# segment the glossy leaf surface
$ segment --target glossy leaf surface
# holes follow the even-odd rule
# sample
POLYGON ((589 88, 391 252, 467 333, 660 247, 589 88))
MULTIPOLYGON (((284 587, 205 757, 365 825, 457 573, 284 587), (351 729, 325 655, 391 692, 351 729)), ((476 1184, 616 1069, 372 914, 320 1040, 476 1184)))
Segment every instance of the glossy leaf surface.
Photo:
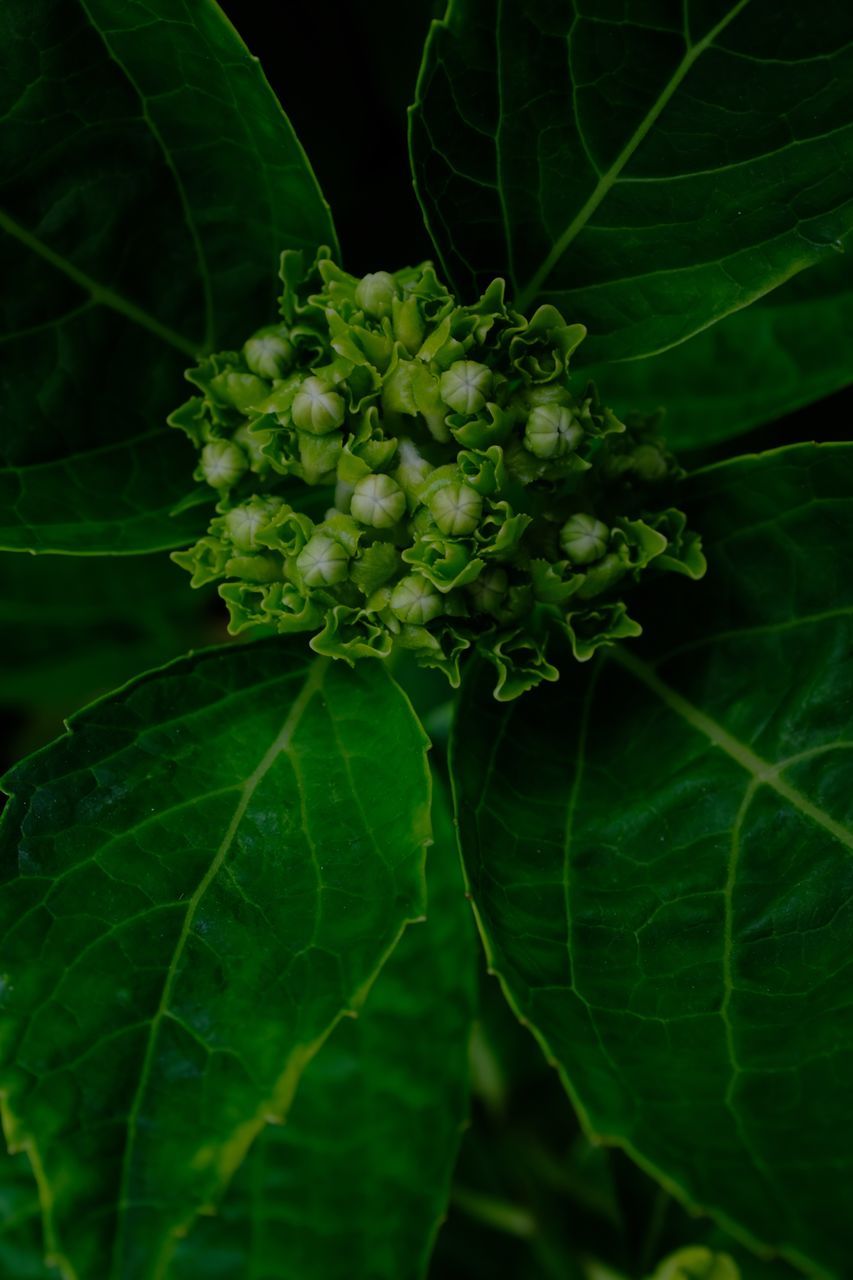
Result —
POLYGON ((576 1106, 592 1131, 624 1147, 681 1198, 714 1213, 724 1226, 826 1276, 844 1276, 853 1244, 846 1208, 853 1130, 848 1078, 853 1057, 849 955, 853 885, 850 780, 853 580, 840 549, 853 539, 853 445, 805 445, 711 467, 688 481, 681 499, 705 539, 710 571, 702 585, 678 584, 643 602, 644 644, 623 648, 591 670, 565 664, 559 684, 503 708, 491 699, 485 673, 469 681, 460 712, 453 756, 467 872, 490 952, 512 998, 559 1064, 576 1106))
POLYGON ((847 89, 853 69, 853 13, 847 5, 830 5, 816 16, 794 0, 689 0, 683 5, 657 0, 639 6, 592 2, 451 0, 446 21, 432 26, 411 118, 413 170, 428 225, 446 269, 461 292, 470 297, 494 276, 507 276, 511 292, 522 311, 539 301, 553 303, 591 330, 583 356, 592 361, 631 358, 663 351, 745 305, 832 252, 832 247, 853 225, 853 109, 847 89))
POLYGON ((467 1111, 469 1038, 476 981, 476 946, 469 904, 465 900, 454 831, 437 787, 432 810, 436 843, 427 853, 428 921, 409 927, 381 972, 357 1020, 344 1019, 306 1069, 286 1125, 267 1127, 238 1173, 218 1216, 200 1220, 177 1254, 173 1280, 239 1280, 249 1276, 273 1280, 413 1280, 424 1275, 436 1230, 447 1205, 451 1176, 467 1111))
POLYGON ((284 1117, 303 1069, 343 1014, 359 1005, 406 922, 423 914, 423 850, 430 831, 424 736, 405 699, 377 662, 357 668, 306 661, 304 646, 276 641, 200 654, 149 675, 74 717, 69 735, 22 763, 6 780, 12 794, 2 824, 3 1117, 11 1148, 26 1148, 40 1180, 48 1249, 72 1277, 135 1280, 162 1275, 179 1231, 217 1198, 267 1120, 284 1117))
POLYGON ((701 448, 726 440, 844 388, 853 380, 853 362, 848 335, 853 327, 853 245, 800 274, 747 308, 739 310, 682 345, 648 359, 588 367, 579 371, 579 379, 591 376, 606 393, 608 402, 619 413, 666 408, 665 430, 668 442, 678 450, 701 448))
POLYGON ((240 342, 252 328, 275 315, 276 269, 280 250, 335 242, 331 220, 300 145, 259 67, 215 4, 137 0, 11 0, 0 11, 0 271, 4 284, 0 315, 0 404, 4 425, 0 466, 0 547, 85 553, 135 552, 182 545, 204 526, 204 515, 190 509, 174 520, 169 513, 192 488, 192 449, 164 421, 182 395, 182 372, 198 352, 240 342))

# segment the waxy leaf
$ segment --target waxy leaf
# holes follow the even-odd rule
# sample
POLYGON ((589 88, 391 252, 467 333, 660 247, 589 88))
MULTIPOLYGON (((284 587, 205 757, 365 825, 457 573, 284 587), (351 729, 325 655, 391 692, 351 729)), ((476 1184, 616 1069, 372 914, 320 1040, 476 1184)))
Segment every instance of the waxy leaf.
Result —
POLYGON ((200 352, 242 341, 248 328, 275 315, 276 269, 280 250, 335 242, 331 220, 301 147, 257 64, 215 4, 141 0, 11 0, 0 8, 0 274, 0 412, 4 421, 0 451, 0 547, 13 550, 125 553, 181 546, 204 526, 204 515, 189 507, 176 519, 169 515, 191 489, 192 450, 164 421, 180 395, 182 371, 200 352))
POLYGON ((477 975, 475 940, 469 906, 465 899, 454 830, 438 787, 433 801, 434 844, 427 856, 428 920, 408 928, 378 977, 357 1020, 344 1019, 306 1069, 285 1126, 267 1126, 238 1173, 216 1218, 201 1218, 177 1253, 171 1280, 233 1280, 250 1276, 273 1280, 415 1280, 425 1274, 434 1237, 446 1205, 468 1099, 468 1047, 477 975))
POLYGON ((606 391, 608 402, 618 412, 667 410, 664 426, 668 443, 678 450, 702 448, 733 437, 846 387, 853 379, 853 362, 848 335, 853 329, 853 244, 844 251, 801 273, 776 290, 673 349, 647 359, 587 367, 579 371, 579 377, 590 376, 606 391))
POLYGON ((646 641, 582 669, 566 662, 558 685, 503 707, 492 700, 487 672, 473 676, 458 716, 453 755, 462 843, 470 885, 490 954, 511 998, 554 1058, 589 1130, 624 1147, 681 1199, 711 1212, 737 1237, 762 1244, 826 1277, 847 1275, 853 1240, 847 1204, 853 1145, 853 1104, 847 1084, 853 1064, 853 1002, 849 978, 853 891, 850 766, 853 737, 853 575, 841 550, 853 540, 853 445, 799 446, 711 467, 688 480, 680 497, 704 537, 710 570, 702 585, 678 584, 645 601, 646 641))
POLYGON ((714 0, 709 4, 655 0, 640 6, 585 2, 451 0, 446 19, 432 26, 410 120, 414 177, 431 234, 456 290, 472 297, 493 275, 507 275, 511 294, 522 311, 538 300, 554 304, 591 331, 583 354, 590 360, 624 359, 661 352, 754 300, 800 270, 832 254, 834 246, 853 225, 853 106, 848 89, 853 69, 853 11, 847 4, 824 5, 818 15, 795 0, 714 0))
POLYGON ((28 1151, 40 1184, 48 1251, 77 1280, 144 1280, 162 1275, 175 1241, 201 1208, 213 1204, 267 1121, 283 1119, 304 1067, 342 1016, 359 1005, 406 922, 422 915, 424 846, 429 836, 429 785, 423 733, 403 695, 378 663, 349 668, 306 659, 304 646, 276 641, 200 654, 150 674, 74 717, 69 735, 23 762, 6 780, 12 796, 2 819, 0 951, 4 978, 0 1054, 4 1125, 11 1149, 28 1151))

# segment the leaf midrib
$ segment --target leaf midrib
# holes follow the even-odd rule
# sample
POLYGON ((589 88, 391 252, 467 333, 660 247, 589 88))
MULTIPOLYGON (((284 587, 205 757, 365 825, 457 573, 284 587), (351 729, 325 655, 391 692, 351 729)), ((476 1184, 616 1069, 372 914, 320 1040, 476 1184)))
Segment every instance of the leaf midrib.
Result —
POLYGON ((65 257, 52 249, 39 238, 0 209, 0 229, 10 235, 88 293, 93 302, 107 307, 147 330, 191 359, 196 360, 199 350, 198 345, 163 323, 146 311, 110 288, 99 283, 65 257))
POLYGON ((139 1117, 152 1071, 159 1029, 167 1014, 181 958, 189 937, 196 912, 205 894, 226 860, 242 820, 257 789, 280 754, 287 750, 310 702, 321 690, 329 661, 319 660, 311 669, 300 692, 294 700, 278 734, 242 787, 239 799, 222 841, 208 869, 188 903, 184 921, 165 977, 160 1001, 149 1026, 149 1033, 138 1082, 129 1112, 121 1182, 117 1204, 118 1218, 114 1258, 116 1274, 120 1272, 125 1219, 124 1213, 129 1203, 128 1193, 139 1117))
POLYGON ((110 58, 128 82, 139 101, 144 122, 159 147, 165 163, 173 179, 196 258, 204 301, 204 337, 202 348, 209 351, 213 343, 214 323, 212 284, 205 251, 187 191, 177 164, 163 134, 149 110, 147 97, 128 66, 118 55, 110 42, 106 31, 98 24, 85 0, 78 0, 90 25, 102 42, 110 58))
POLYGON ((637 679, 675 714, 741 766, 758 785, 767 785, 798 811, 825 830, 828 834, 849 850, 853 851, 853 832, 813 802, 798 789, 789 784, 781 775, 788 762, 772 763, 759 756, 711 717, 660 678, 651 666, 622 647, 616 647, 609 656, 637 679))
POLYGON ((701 40, 694 44, 687 43, 686 51, 679 65, 610 167, 601 176, 589 197, 555 241, 550 251, 524 287, 517 295, 516 304, 520 311, 526 311, 537 296, 542 286, 573 241, 599 207, 620 176, 625 166, 637 150, 696 61, 714 42, 721 33, 745 7, 749 0, 738 0, 729 11, 701 40))

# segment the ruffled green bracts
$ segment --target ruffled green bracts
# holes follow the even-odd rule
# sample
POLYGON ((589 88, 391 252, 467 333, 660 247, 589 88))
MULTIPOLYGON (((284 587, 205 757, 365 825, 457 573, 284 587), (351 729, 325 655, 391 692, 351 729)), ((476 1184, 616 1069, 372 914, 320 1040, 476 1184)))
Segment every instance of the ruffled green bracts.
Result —
POLYGON ((323 252, 307 273, 300 253, 282 255, 281 321, 252 334, 241 351, 212 355, 187 374, 200 392, 170 416, 200 451, 196 477, 218 492, 217 514, 204 538, 172 557, 191 572, 194 586, 219 579, 234 633, 250 627, 312 632, 311 647, 334 658, 386 657, 397 647, 408 649, 423 666, 439 668, 457 686, 462 657, 475 647, 497 667, 496 696, 506 700, 559 673, 547 654, 554 632, 567 636, 577 659, 586 660, 599 646, 640 633, 626 602, 646 570, 701 576, 705 567, 698 538, 665 497, 678 469, 651 419, 622 422, 600 404, 595 388, 572 389, 568 361, 586 332, 544 305, 528 320, 508 308, 500 280, 473 306, 458 305, 429 266, 352 278, 323 252))

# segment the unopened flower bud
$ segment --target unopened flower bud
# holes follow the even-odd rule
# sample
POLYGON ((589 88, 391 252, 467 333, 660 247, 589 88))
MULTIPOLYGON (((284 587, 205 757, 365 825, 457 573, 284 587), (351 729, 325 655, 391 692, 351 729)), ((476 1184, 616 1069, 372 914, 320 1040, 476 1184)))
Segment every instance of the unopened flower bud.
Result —
POLYGON ((525 429, 524 441, 528 450, 538 458, 547 459, 562 456, 578 446, 583 436, 583 431, 580 425, 574 420, 570 410, 564 405, 553 403, 535 407, 529 415, 525 429))
POLYGON ((325 381, 316 377, 309 377, 301 385, 293 401, 292 410, 293 421, 299 429, 316 435, 327 434, 342 426, 345 416, 345 406, 343 398, 331 389, 325 381))
POLYGON ((442 533, 453 536, 462 536, 473 532, 477 527, 482 516, 483 504, 481 496, 470 486, 459 483, 451 483, 445 485, 430 495, 428 505, 436 524, 442 533))
POLYGON ((325 533, 317 533, 311 537, 297 558, 297 568, 307 586, 316 587, 335 584, 343 581, 347 578, 349 570, 349 557, 343 547, 336 539, 325 533))
POLYGON ((401 579, 394 587, 390 599, 390 607, 395 616, 405 623, 423 625, 441 615, 444 610, 444 603, 440 594, 426 579, 415 573, 401 579))
POLYGON ((461 360, 453 363, 440 379, 440 391, 443 401, 455 412, 466 414, 476 413, 484 406, 492 389, 493 379, 491 371, 484 365, 473 361, 461 360))
POLYGON ((397 285, 390 273, 383 271, 369 273, 360 280, 355 291, 355 303, 369 316, 380 319, 391 314, 393 301, 398 295, 397 285))
POLYGON ((271 512, 255 499, 229 510, 224 517, 225 526, 232 545, 242 551, 253 551, 258 548, 257 535, 269 522, 271 512))
POLYGON ((406 512, 406 500, 405 493, 397 482, 388 475, 380 473, 365 476, 355 484, 350 503, 351 514, 361 523, 377 528, 389 528, 398 522, 406 512))
POLYGON ((270 326, 259 330, 247 340, 243 347, 243 354, 246 364, 252 373, 267 379, 282 379, 292 366, 294 358, 294 347, 288 338, 279 326, 270 326))
POLYGON ((599 559, 607 549, 610 533, 608 527, 601 521, 591 515, 580 513, 566 521, 560 532, 560 544, 566 555, 573 564, 583 565, 590 564, 599 559))
POLYGON ((200 460, 202 473, 208 484, 217 489, 228 489, 235 485, 248 468, 248 460, 237 444, 227 440, 214 440, 205 445, 202 450, 200 460))

